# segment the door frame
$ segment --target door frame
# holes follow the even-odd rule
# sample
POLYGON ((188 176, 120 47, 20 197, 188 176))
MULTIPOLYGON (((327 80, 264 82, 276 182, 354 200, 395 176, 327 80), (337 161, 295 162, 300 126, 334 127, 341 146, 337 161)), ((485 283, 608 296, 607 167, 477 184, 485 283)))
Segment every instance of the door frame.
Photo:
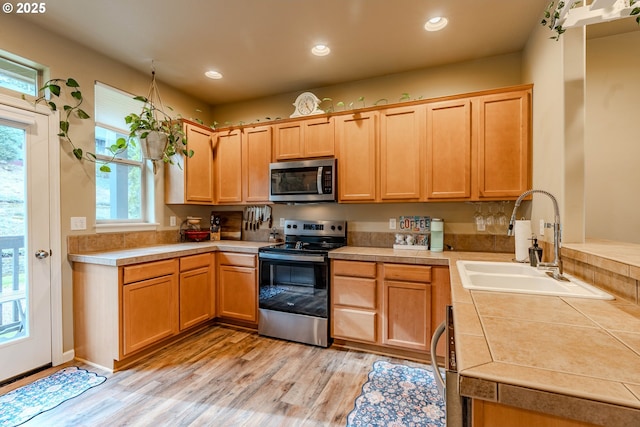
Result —
POLYGON ((38 113, 47 116, 48 120, 49 187, 50 246, 52 261, 50 265, 51 287, 50 297, 51 317, 51 358, 53 367, 74 359, 74 349, 65 353, 63 347, 62 276, 62 265, 63 259, 60 216, 60 143, 58 135, 59 129, 59 113, 51 111, 48 107, 41 105, 34 106, 31 102, 0 93, 0 104, 14 108, 38 113))

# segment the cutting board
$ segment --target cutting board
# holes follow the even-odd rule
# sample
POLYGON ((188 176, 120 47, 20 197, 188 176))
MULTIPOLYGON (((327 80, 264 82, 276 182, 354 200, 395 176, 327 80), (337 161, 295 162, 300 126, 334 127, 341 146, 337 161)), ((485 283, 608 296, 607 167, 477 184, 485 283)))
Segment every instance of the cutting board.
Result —
POLYGON ((215 216, 219 216, 221 220, 221 227, 220 238, 224 240, 241 240, 241 236, 243 216, 243 211, 225 211, 223 212, 212 212, 211 214, 215 216))

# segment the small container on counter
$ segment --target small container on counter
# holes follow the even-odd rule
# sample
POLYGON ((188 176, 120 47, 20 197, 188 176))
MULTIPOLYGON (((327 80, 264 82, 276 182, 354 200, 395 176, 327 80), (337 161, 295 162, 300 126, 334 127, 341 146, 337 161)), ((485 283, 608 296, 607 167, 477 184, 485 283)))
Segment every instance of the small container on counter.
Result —
POLYGON ((442 252, 444 245, 444 223, 443 219, 437 218, 431 218, 431 233, 430 240, 431 242, 430 251, 435 252, 442 252))

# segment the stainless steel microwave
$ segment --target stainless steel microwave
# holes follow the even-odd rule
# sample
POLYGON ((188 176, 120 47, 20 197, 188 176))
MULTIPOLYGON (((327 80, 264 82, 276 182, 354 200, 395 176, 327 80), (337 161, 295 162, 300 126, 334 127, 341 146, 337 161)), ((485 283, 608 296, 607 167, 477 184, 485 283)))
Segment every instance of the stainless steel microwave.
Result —
POLYGON ((337 164, 336 159, 318 159, 314 160, 270 163, 270 201, 277 202, 287 202, 292 203, 301 202, 335 202, 337 194, 336 180, 337 164))

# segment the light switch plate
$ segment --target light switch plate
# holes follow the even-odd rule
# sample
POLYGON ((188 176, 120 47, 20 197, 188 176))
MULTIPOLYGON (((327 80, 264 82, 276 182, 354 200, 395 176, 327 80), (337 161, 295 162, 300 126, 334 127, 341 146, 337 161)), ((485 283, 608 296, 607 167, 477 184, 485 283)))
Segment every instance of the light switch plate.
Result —
POLYGON ((173 227, 174 225, 175 227, 177 223, 176 220, 176 216, 170 216, 169 219, 169 225, 173 227))
POLYGON ((539 228, 539 234, 540 236, 544 236, 545 225, 545 221, 544 219, 540 219, 539 228))
POLYGON ((282 229, 285 225, 285 218, 280 218, 279 221, 279 225, 282 229))
POLYGON ((70 226, 71 230, 86 230, 86 217, 71 217, 70 222, 70 226))
POLYGON ((394 230, 396 229, 396 218, 390 218, 389 221, 389 229, 394 230))

